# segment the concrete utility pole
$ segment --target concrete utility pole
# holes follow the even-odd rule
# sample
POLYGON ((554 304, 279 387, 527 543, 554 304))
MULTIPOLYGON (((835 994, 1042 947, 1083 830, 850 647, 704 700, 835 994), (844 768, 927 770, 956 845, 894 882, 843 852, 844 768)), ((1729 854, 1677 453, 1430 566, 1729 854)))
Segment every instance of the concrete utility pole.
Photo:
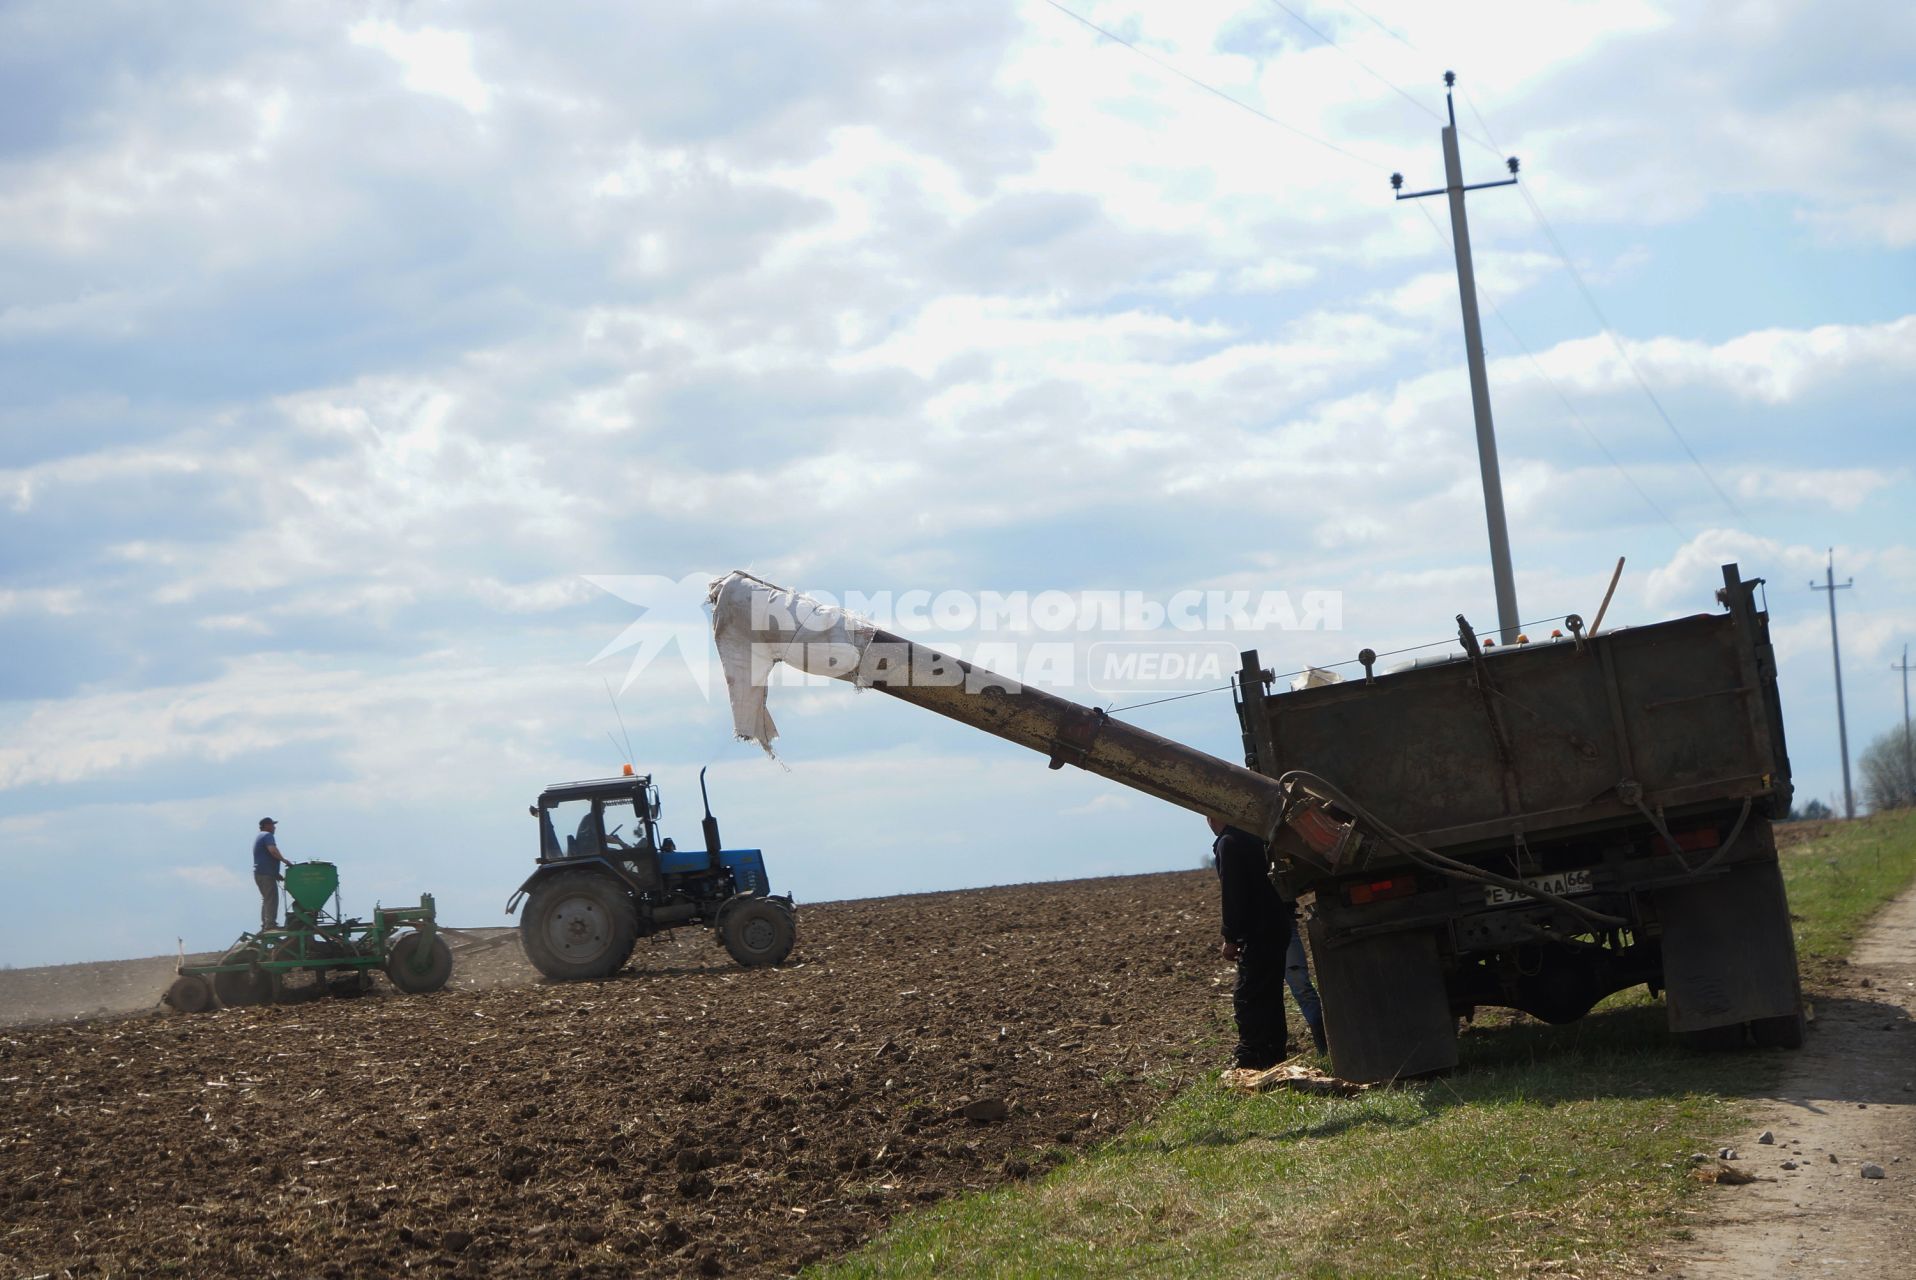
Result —
POLYGON ((1905 804, 1916 805, 1916 754, 1912 754, 1909 694, 1909 673, 1911 669, 1908 658, 1908 645, 1905 644, 1901 664, 1892 664, 1891 669, 1902 672, 1904 736, 1905 804))
POLYGON ((1839 745, 1841 751, 1844 788, 1845 816, 1852 820, 1855 815, 1847 742, 1835 603, 1835 591, 1853 587, 1853 578, 1842 584, 1835 584, 1833 577, 1833 547, 1829 552, 1829 562, 1826 572, 1826 584, 1810 583, 1811 589, 1828 592, 1838 717, 1839 745))
POLYGON ((1441 130, 1446 176, 1446 187, 1410 193, 1402 192, 1403 175, 1393 174, 1390 181, 1399 201, 1446 193, 1448 197, 1461 301, 1465 339, 1490 546, 1501 643, 1515 644, 1520 625, 1485 367, 1479 314, 1464 199, 1466 191, 1516 184, 1519 161, 1513 156, 1506 161, 1511 178, 1469 185, 1463 183, 1452 92, 1454 72, 1444 72, 1449 123, 1441 130))

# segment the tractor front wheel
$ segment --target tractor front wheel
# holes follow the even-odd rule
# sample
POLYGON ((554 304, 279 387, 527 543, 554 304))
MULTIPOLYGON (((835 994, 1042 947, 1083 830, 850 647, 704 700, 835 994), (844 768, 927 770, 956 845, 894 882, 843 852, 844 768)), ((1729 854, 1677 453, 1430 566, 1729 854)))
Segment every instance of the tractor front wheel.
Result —
POLYGON ((434 933, 429 952, 425 945, 425 934, 409 932, 400 936, 390 947, 384 966, 385 974, 397 989, 408 994, 425 994, 441 990, 449 980, 453 966, 453 957, 445 939, 434 933))
POLYGON ((784 962, 795 944, 795 923, 788 910, 766 898, 752 898, 732 906, 724 912, 719 924, 720 937, 727 950, 739 964, 749 967, 774 965, 784 962))
POLYGON ((617 970, 631 955, 638 933, 637 909, 623 886, 607 874, 574 871, 552 875, 535 886, 526 902, 520 924, 521 940, 528 957, 545 977, 557 980, 602 980, 617 970))

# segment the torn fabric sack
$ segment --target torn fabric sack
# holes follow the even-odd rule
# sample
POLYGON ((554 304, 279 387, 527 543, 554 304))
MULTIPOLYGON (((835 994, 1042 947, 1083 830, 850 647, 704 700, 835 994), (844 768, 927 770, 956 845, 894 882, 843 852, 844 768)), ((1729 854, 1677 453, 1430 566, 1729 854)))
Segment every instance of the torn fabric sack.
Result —
POLYGON ((755 741, 769 754, 778 730, 767 708, 767 689, 773 668, 781 662, 808 673, 865 684, 862 674, 863 658, 876 630, 873 623, 858 615, 803 594, 776 586, 742 571, 733 571, 714 581, 709 592, 714 640, 726 682, 737 738, 755 741))

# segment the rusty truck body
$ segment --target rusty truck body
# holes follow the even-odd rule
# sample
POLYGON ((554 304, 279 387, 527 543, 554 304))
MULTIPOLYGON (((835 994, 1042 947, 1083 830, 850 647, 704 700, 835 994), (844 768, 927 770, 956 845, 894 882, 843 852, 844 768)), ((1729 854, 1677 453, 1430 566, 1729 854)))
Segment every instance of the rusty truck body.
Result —
MULTIPOLYGON (((1461 617, 1456 652, 1381 673, 1365 650, 1363 678, 1281 693, 1252 652, 1235 687, 1246 765, 1218 758, 873 627, 858 631, 859 659, 818 668, 1046 754, 1053 769, 1072 765, 1257 834, 1269 842, 1274 882, 1298 904, 1323 1000, 1334 1071, 1367 1082, 1442 1070, 1457 1062, 1457 1023, 1480 1006, 1508 1006, 1556 1023, 1580 1017, 1606 996, 1639 984, 1664 993, 1670 1029, 1701 1047, 1801 1044, 1804 1023, 1791 927, 1770 823, 1790 810, 1791 784, 1767 618, 1735 565, 1724 565, 1718 611, 1590 635, 1572 615, 1562 638, 1487 651, 1461 617)), ((737 573, 713 585, 720 650, 739 643, 743 603, 729 593, 770 592, 786 603, 806 599, 737 573)), ((787 611, 750 638, 793 661, 806 631, 787 611)))
POLYGON ((1298 691, 1270 692, 1267 676, 1248 660, 1236 700, 1249 762, 1265 775, 1306 770, 1329 806, 1273 834, 1273 875, 1301 909, 1339 1073, 1366 1080, 1426 1072, 1455 1063, 1457 1021, 1480 1006, 1509 1006, 1554 1024, 1584 1016, 1602 997, 1641 984, 1664 993, 1670 1029, 1701 1046, 1800 1045, 1804 1028, 1793 938, 1770 822, 1790 812, 1791 782, 1767 618, 1735 565, 1724 566, 1719 611, 1588 636, 1573 616, 1568 636, 1486 651, 1461 622, 1458 652, 1401 670, 1298 691))

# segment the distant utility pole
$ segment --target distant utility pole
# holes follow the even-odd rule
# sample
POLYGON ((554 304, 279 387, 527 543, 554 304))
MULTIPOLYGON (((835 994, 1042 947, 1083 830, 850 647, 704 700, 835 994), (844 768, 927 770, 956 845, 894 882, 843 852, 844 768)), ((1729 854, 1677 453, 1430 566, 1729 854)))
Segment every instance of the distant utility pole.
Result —
POLYGON ((1909 673, 1911 669, 1908 658, 1908 645, 1905 644, 1901 664, 1892 664, 1891 669, 1902 672, 1905 781, 1905 801, 1909 804, 1916 804, 1916 755, 1912 755, 1911 738, 1911 722, 1909 704, 1909 673))
POLYGON ((1848 753, 1836 615, 1835 591, 1853 587, 1853 578, 1842 584, 1835 584, 1833 577, 1833 547, 1829 553, 1829 562, 1826 571, 1826 585, 1810 583, 1811 589, 1828 592, 1839 731, 1839 745, 1842 755, 1842 765, 1846 818, 1854 819, 1855 811, 1848 753))
POLYGON ((1501 643, 1515 644, 1520 626, 1498 460, 1492 421, 1464 197, 1467 191, 1516 184, 1519 161, 1513 156, 1506 161, 1511 178, 1469 185, 1463 183, 1452 92, 1454 72, 1444 72, 1449 123, 1441 130, 1446 176, 1445 187, 1409 193, 1402 191, 1403 175, 1392 173, 1391 184, 1399 201, 1446 193, 1449 202, 1478 448, 1487 519, 1501 643))

